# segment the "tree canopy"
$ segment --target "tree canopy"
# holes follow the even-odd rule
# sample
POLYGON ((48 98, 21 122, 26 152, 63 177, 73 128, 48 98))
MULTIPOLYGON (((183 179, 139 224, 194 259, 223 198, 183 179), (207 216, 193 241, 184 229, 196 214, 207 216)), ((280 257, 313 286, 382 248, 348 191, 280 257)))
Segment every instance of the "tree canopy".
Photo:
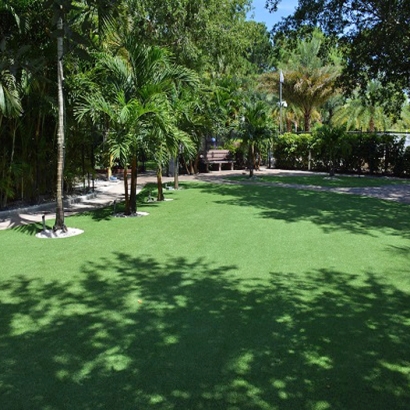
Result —
MULTIPOLYGON (((353 90, 360 83, 365 90, 367 84, 370 79, 377 79, 385 85, 390 83, 403 90, 410 90, 410 56, 408 52, 410 48, 410 2, 405 0, 300 0, 294 14, 284 19, 274 27, 274 32, 295 30, 303 26, 319 27, 328 35, 336 35, 345 55, 346 63, 343 75, 344 84, 353 90)), ((266 6, 271 12, 275 11, 281 0, 266 0, 266 6)))
MULTIPOLYGON (((305 131, 310 131, 311 119, 313 111, 321 106, 335 94, 335 82, 340 72, 338 55, 332 50, 325 55, 321 50, 322 46, 323 34, 316 30, 310 39, 302 39, 298 41, 295 47, 284 51, 281 60, 278 64, 279 68, 282 69, 285 75, 285 79, 282 83, 285 100, 302 110, 304 118, 304 125, 305 131)), ((267 90, 277 93, 279 85, 278 73, 271 72, 261 75, 261 81, 262 87, 267 90)))

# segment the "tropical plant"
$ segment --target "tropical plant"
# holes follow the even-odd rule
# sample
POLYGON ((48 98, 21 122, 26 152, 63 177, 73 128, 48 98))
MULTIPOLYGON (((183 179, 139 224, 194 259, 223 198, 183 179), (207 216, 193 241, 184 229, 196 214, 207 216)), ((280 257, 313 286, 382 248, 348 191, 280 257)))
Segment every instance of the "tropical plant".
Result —
MULTIPOLYGON (((143 131, 147 125, 147 117, 149 114, 154 115, 158 112, 154 104, 144 105, 137 99, 127 99, 123 90, 118 90, 117 94, 108 100, 101 93, 97 92, 84 98, 82 102, 77 105, 76 111, 77 119, 80 121, 88 115, 95 123, 101 119, 101 115, 105 116, 110 125, 106 141, 106 144, 109 154, 118 161, 124 170, 124 174, 125 214, 129 215, 133 212, 136 212, 136 205, 131 203, 134 199, 135 193, 130 199, 128 185, 128 165, 135 155, 138 144, 144 135, 143 131)), ((133 177, 130 185, 134 184, 133 177)))
POLYGON ((266 73, 261 76, 262 87, 269 92, 278 92, 279 84, 282 83, 283 91, 283 98, 288 102, 298 107, 302 110, 304 119, 304 131, 309 132, 311 128, 311 120, 313 112, 321 106, 331 97, 335 94, 335 82, 339 75, 340 69, 337 55, 333 53, 325 59, 321 57, 322 34, 316 32, 311 39, 299 41, 296 48, 284 54, 283 59, 279 66, 284 74, 284 81, 280 81, 279 73, 275 72, 266 73))
POLYGON ((377 94, 381 87, 381 83, 377 81, 370 81, 367 86, 366 92, 362 94, 357 90, 355 90, 352 97, 347 99, 345 104, 339 106, 335 109, 334 116, 332 123, 337 126, 344 126, 348 130, 366 130, 370 132, 374 132, 378 129, 384 131, 390 128, 391 124, 390 118, 385 113, 382 106, 378 103, 377 94))
POLYGON ((245 104, 239 126, 239 135, 243 145, 247 148, 248 154, 247 158, 249 173, 249 178, 253 177, 256 162, 255 159, 257 153, 261 153, 262 149, 271 146, 273 135, 273 124, 271 118, 270 107, 263 101, 259 100, 254 102, 249 102, 245 104))
MULTIPOLYGON (((157 159, 158 169, 158 179, 168 149, 168 159, 174 146, 180 143, 178 139, 181 134, 175 131, 175 117, 172 113, 171 97, 176 94, 176 90, 179 85, 187 84, 192 85, 198 84, 198 79, 194 72, 183 67, 173 64, 171 55, 166 49, 158 47, 149 47, 139 44, 132 30, 122 38, 117 35, 115 23, 110 22, 109 26, 112 50, 116 52, 116 56, 108 51, 98 55, 98 73, 107 85, 104 92, 109 95, 116 95, 120 90, 125 107, 129 101, 136 100, 143 112, 150 113, 149 120, 145 114, 142 122, 127 123, 127 135, 134 135, 134 141, 128 152, 127 160, 131 167, 131 177, 130 212, 135 212, 136 204, 137 152, 137 142, 141 143, 142 136, 152 141, 144 141, 144 149, 150 149, 152 156, 157 159)), ((160 191, 158 199, 163 201, 163 196, 160 191)), ((112 149, 111 154, 116 152, 112 149)))
POLYGON ((332 127, 325 125, 315 130, 315 141, 312 145, 321 152, 321 157, 324 158, 327 163, 329 171, 329 176, 334 177, 336 166, 339 159, 345 155, 345 153, 349 151, 350 147, 347 143, 345 136, 347 131, 342 127, 332 127))

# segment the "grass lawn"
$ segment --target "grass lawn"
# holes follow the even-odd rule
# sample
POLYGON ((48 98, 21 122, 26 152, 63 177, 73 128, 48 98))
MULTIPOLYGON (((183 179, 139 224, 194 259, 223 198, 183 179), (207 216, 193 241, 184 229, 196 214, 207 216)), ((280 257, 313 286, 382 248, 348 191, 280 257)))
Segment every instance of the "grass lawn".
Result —
POLYGON ((109 209, 66 218, 67 226, 84 229, 85 233, 68 239, 48 240, 34 238, 34 226, 0 232, 1 254, 0 285, 0 409, 60 410, 129 409, 349 409, 408 409, 410 396, 410 206, 357 196, 256 185, 228 185, 192 183, 183 185, 183 190, 166 193, 173 201, 140 205, 139 210, 149 212, 149 216, 137 218, 111 218, 109 209))
MULTIPOLYGON (((329 187, 376 187, 390 185, 397 185, 410 184, 410 179, 402 179, 381 177, 357 176, 338 176, 331 178, 327 175, 285 176, 287 175, 268 176, 261 175, 260 177, 256 172, 256 181, 264 182, 288 184, 309 185, 329 187)), ((249 176, 235 176, 227 178, 231 180, 240 180, 244 181, 249 180, 249 176)))

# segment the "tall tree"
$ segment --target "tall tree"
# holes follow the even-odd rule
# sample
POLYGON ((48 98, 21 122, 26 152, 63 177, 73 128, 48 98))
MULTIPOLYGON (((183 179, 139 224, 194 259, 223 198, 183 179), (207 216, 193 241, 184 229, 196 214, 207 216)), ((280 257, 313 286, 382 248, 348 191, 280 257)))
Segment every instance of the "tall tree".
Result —
POLYGON ((175 1, 140 0, 130 2, 129 13, 133 16, 135 33, 141 41, 148 45, 159 45, 168 48, 175 56, 177 63, 186 66, 199 72, 213 71, 222 74, 242 74, 257 71, 267 65, 270 45, 266 27, 252 21, 247 21, 247 13, 251 7, 251 0, 183 0, 175 1), (266 60, 260 56, 266 56, 266 60))
MULTIPOLYGON (((311 126, 311 119, 314 109, 318 108, 326 102, 335 92, 335 83, 340 72, 337 55, 331 55, 325 59, 320 55, 323 35, 319 32, 315 32, 310 39, 299 41, 296 48, 283 56, 283 60, 278 66, 284 71, 284 81, 282 82, 284 99, 298 107, 303 111, 304 119, 304 130, 309 133, 311 126)), ((280 83, 280 79, 278 73, 272 72, 261 75, 261 79, 262 87, 271 92, 277 92, 280 83)))
MULTIPOLYGON (((337 35, 343 47, 346 64, 343 73, 344 84, 354 90, 359 83, 365 91, 369 79, 380 79, 383 85, 394 84, 398 90, 410 89, 410 56, 407 51, 410 47, 410 2, 406 0, 347 0, 343 1, 335 0, 299 0, 296 12, 277 25, 275 31, 285 31, 294 30, 302 26, 319 27, 327 34, 337 35)), ((266 0, 266 4, 270 11, 274 12, 281 0, 266 0)), ((384 98, 389 98, 387 94, 384 98)))
POLYGON ((65 130, 64 123, 65 110, 64 105, 63 83, 64 79, 63 63, 64 47, 63 43, 64 39, 64 10, 62 5, 57 5, 56 9, 57 27, 57 78, 58 100, 58 119, 57 142, 57 172, 56 195, 56 216, 55 223, 53 227, 53 231, 61 230, 66 233, 67 229, 64 219, 63 193, 64 171, 65 130))

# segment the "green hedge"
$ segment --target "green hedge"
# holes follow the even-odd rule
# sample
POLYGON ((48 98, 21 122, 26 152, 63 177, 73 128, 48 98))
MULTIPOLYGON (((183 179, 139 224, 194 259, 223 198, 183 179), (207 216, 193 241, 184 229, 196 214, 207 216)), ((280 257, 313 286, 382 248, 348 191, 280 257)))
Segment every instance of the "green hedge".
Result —
POLYGON ((274 153, 277 168, 286 169, 308 169, 309 151, 313 143, 313 136, 310 134, 300 134, 284 133, 286 134, 279 135, 275 144, 274 153))
POLYGON ((286 169, 296 169, 305 170, 309 169, 309 154, 310 156, 310 169, 320 171, 331 171, 333 165, 336 172, 349 173, 359 173, 364 172, 372 174, 381 174, 399 176, 410 176, 410 147, 405 148, 405 138, 390 134, 364 133, 349 133, 340 128, 334 128, 327 126, 322 126, 310 134, 300 134, 286 133, 279 136, 275 144, 274 153, 277 168, 286 169))

